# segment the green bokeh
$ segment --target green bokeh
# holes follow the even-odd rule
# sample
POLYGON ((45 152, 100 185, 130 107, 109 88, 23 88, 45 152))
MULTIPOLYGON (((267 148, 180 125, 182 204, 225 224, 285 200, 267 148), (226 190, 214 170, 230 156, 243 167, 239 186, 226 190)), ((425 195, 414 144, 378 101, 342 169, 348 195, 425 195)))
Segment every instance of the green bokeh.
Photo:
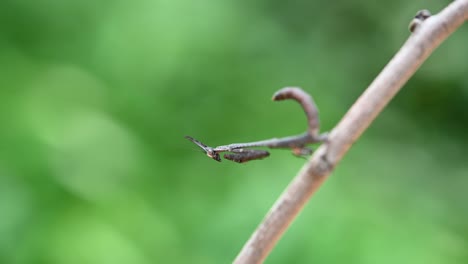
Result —
MULTIPOLYGON (((156 0, 126 1, 1 0, 0 9, 0 263, 88 263, 92 264, 147 263, 230 263, 278 196, 306 160, 293 157, 288 151, 272 150, 269 159, 239 165, 226 161, 218 163, 208 158, 182 136, 190 135, 212 146, 295 134, 305 130, 305 120, 300 108, 292 102, 272 103, 269 97, 283 86, 300 86, 311 93, 319 106, 323 131, 330 130, 409 36, 407 25, 418 9, 426 8, 436 13, 450 1, 307 1, 303 0, 283 1, 156 0)), ((468 263, 468 78, 468 29, 465 25, 439 48, 360 139, 290 228, 268 259, 267 263, 468 263)))

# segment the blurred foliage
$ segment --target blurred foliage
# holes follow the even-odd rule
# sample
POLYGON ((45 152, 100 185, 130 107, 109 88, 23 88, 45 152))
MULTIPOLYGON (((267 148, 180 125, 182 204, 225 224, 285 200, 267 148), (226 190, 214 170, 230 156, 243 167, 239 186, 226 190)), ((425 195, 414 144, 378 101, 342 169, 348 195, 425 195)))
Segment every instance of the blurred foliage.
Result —
MULTIPOLYGON (((0 8, 0 263, 230 263, 274 201, 305 161, 294 157, 288 151, 274 150, 270 158, 241 165, 228 162, 217 163, 207 158, 182 136, 191 135, 210 145, 257 140, 294 134, 305 130, 304 117, 296 104, 289 102, 273 103, 268 99, 280 87, 293 85, 303 87, 312 94, 320 108, 323 130, 330 130, 409 36, 407 25, 418 9, 426 8, 436 13, 451 1, 316 1, 292 0, 221 1, 153 0, 127 1, 1 0, 0 8)), ((468 165, 467 160, 468 106, 468 29, 466 25, 444 43, 431 57, 357 143, 279 243, 267 263, 468 263, 468 165)))

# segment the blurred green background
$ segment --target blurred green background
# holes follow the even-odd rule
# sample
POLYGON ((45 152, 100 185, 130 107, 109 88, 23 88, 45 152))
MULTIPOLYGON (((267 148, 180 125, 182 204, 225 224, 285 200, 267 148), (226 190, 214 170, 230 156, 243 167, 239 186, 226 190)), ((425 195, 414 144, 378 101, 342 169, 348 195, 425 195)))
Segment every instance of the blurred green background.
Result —
MULTIPOLYGON (((305 130, 305 116, 295 102, 272 103, 270 98, 275 91, 285 86, 300 86, 312 94, 320 108, 323 131, 330 130, 410 35, 406 27, 418 9, 427 8, 435 14, 450 1, 282 1, 157 0, 127 1, 1 0, 0 9, 0 263, 110 263, 230 263, 278 196, 305 161, 284 150, 272 150, 269 159, 242 164, 225 161, 218 163, 208 158, 182 136, 190 135, 212 146, 297 134, 305 130)), ((468 77, 468 28, 466 24, 438 49, 365 133, 290 228, 268 259, 270 263, 468 263, 468 77)))

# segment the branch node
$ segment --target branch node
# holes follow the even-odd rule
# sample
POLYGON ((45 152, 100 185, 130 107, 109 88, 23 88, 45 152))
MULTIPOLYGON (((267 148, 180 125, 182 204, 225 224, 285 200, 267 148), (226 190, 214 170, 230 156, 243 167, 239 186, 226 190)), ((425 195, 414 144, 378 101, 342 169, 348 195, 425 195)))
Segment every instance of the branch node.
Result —
POLYGON ((420 27, 425 20, 431 16, 431 14, 429 10, 425 9, 418 11, 413 19, 410 23, 408 29, 409 27, 409 31, 413 33, 420 28, 420 27))

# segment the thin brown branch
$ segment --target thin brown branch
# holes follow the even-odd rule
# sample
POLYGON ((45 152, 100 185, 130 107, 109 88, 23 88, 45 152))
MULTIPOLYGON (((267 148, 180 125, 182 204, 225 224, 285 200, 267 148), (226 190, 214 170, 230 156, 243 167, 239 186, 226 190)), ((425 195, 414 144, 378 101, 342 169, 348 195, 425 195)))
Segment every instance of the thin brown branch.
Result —
POLYGON ((468 0, 456 0, 438 14, 427 18, 419 24, 414 32, 399 51, 356 102, 332 131, 326 144, 322 145, 299 172, 273 206, 237 256, 234 263, 259 263, 263 262, 282 235, 309 199, 318 189, 352 145, 394 96, 440 43, 450 35, 468 19, 468 0))

